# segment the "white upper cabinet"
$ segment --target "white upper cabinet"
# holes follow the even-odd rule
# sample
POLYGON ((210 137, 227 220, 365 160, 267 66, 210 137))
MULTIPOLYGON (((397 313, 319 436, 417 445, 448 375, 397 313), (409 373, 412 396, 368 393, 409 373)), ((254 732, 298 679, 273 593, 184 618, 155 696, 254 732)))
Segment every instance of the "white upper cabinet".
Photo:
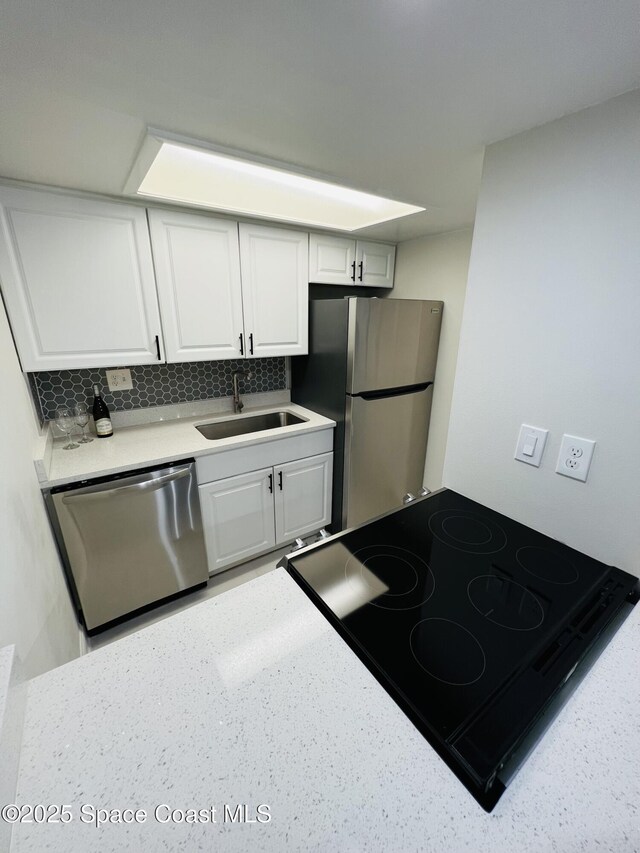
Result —
POLYGON ((393 283, 396 247, 392 245, 358 240, 331 235, 311 233, 310 238, 309 267, 309 281, 315 283, 346 285, 358 285, 391 288, 393 283))
POLYGON ((4 187, 0 189, 0 282, 24 371, 148 364, 163 359, 161 330, 145 209, 124 204, 97 201, 45 192, 4 187))
POLYGON ((365 286, 393 288, 396 246, 372 242, 357 241, 356 252, 356 273, 357 281, 365 286))
POLYGON ((243 304, 248 356, 275 356, 307 354, 308 347, 308 233, 241 223, 239 227, 243 304))
POLYGON ((152 209, 148 212, 166 349, 167 361, 215 360, 302 354, 308 352, 308 234, 283 229, 241 224, 238 231, 238 223, 195 214, 152 209))
POLYGON ((192 214, 153 209, 148 211, 159 299, 163 323, 167 362, 232 359, 242 357, 244 337, 238 227, 236 222, 192 214))
POLYGON ((163 361, 174 362, 296 355, 308 353, 308 233, 278 228, 244 224, 193 213, 175 212, 30 189, 0 187, 0 283, 24 371, 33 371, 138 365, 163 361))
POLYGON ((312 233, 310 237, 309 266, 309 282, 344 285, 352 285, 356 279, 356 241, 351 239, 312 233))

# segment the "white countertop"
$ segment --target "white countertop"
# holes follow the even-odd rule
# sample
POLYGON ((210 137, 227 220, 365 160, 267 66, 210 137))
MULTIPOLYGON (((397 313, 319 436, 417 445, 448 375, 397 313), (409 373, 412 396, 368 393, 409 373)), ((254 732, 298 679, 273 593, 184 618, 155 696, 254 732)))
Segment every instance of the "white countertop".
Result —
POLYGON ((234 448, 245 447, 300 434, 335 427, 335 422, 300 406, 287 402, 268 406, 246 407, 240 415, 228 411, 116 428, 112 437, 102 440, 97 439, 74 450, 64 451, 65 439, 56 439, 49 459, 36 460, 36 466, 41 468, 41 489, 89 478, 107 475, 131 469, 166 463, 188 457, 196 457, 234 448), (271 411, 289 411, 305 419, 303 423, 225 439, 208 440, 195 429, 194 425, 232 418, 240 419, 271 411))
POLYGON ((47 850, 74 853, 137 851, 391 851, 547 853, 591 852, 631 853, 640 850, 640 678, 640 606, 636 607, 511 784, 491 815, 486 814, 283 569, 274 571, 40 677, 30 682, 17 797, 19 803, 70 804, 73 821, 63 825, 20 824, 14 827, 12 853, 47 850), (82 804, 109 809, 144 808, 148 816, 144 824, 94 826, 79 819, 82 804), (184 810, 216 808, 217 823, 158 823, 152 813, 161 804, 184 810), (270 823, 236 824, 223 822, 223 805, 247 804, 251 818, 259 804, 269 805, 270 823))

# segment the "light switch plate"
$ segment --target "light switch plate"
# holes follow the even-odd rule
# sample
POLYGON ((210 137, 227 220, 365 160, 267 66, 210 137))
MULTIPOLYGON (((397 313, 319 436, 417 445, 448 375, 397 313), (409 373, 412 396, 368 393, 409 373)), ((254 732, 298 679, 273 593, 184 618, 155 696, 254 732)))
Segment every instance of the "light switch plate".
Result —
POLYGON ((585 482, 587 478, 595 446, 595 441, 567 434, 563 434, 555 472, 565 476, 585 482))
POLYGON ((110 391, 117 391, 132 390, 133 386, 131 376, 131 371, 126 368, 105 370, 108 387, 110 391))
POLYGON ((520 429, 514 457, 517 460, 534 466, 539 468, 545 445, 548 434, 548 430, 534 427, 523 423, 520 429))

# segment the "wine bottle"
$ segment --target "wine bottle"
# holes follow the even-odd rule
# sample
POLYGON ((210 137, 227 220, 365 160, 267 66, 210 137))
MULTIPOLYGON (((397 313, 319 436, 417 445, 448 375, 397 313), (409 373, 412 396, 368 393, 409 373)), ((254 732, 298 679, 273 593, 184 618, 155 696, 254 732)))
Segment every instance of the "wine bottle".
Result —
POLYGON ((98 385, 94 385, 94 399, 92 411, 97 438, 105 438, 113 435, 113 429, 108 408, 102 397, 100 389, 98 385))

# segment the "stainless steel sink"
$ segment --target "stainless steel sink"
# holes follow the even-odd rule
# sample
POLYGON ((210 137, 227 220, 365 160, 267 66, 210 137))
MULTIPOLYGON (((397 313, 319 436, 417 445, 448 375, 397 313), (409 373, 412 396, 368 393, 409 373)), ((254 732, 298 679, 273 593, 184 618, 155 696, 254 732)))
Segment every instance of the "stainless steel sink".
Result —
POLYGON ((197 425, 196 429, 208 440, 213 440, 248 434, 305 422, 305 420, 289 412, 270 412, 264 414, 197 425))

